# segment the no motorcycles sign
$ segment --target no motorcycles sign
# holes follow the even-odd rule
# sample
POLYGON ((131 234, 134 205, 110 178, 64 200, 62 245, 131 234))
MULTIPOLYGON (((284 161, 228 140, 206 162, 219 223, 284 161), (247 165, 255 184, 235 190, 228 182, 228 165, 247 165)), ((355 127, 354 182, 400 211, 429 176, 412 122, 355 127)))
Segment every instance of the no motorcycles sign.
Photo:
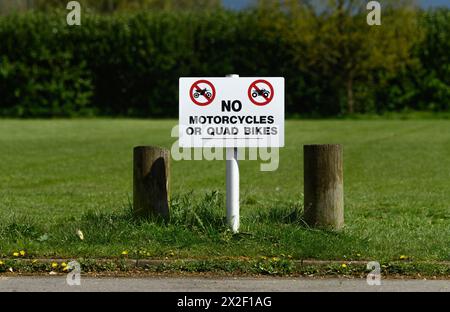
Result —
POLYGON ((180 147, 284 147, 284 129, 285 101, 284 78, 227 78, 221 77, 219 78, 180 78, 179 85, 179 125, 180 147))

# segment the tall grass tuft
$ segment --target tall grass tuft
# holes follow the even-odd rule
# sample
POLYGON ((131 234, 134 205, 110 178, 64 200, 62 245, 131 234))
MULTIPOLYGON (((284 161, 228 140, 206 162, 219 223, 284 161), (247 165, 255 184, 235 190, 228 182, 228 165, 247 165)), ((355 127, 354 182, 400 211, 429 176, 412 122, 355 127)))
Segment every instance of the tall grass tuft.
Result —
POLYGON ((203 232, 207 232, 211 230, 217 231, 215 230, 225 227, 226 223, 224 216, 225 207, 223 194, 217 191, 213 191, 206 194, 198 200, 194 200, 193 192, 174 197, 171 202, 171 211, 170 224, 181 226, 194 230, 199 230, 203 232))

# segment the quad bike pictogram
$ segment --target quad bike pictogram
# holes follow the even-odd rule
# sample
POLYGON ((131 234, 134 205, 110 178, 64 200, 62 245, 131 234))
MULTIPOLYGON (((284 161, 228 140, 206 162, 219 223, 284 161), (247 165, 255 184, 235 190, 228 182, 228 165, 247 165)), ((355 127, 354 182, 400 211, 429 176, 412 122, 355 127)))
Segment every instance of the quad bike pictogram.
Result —
POLYGON ((267 99, 268 98, 269 98, 270 93, 271 92, 265 89, 260 89, 262 90, 254 90, 252 93, 252 97, 255 98, 259 96, 261 96, 267 99))
POLYGON ((206 88, 204 89, 196 89, 194 94, 194 98, 198 99, 201 95, 204 96, 209 99, 213 96, 212 95, 211 91, 206 88))

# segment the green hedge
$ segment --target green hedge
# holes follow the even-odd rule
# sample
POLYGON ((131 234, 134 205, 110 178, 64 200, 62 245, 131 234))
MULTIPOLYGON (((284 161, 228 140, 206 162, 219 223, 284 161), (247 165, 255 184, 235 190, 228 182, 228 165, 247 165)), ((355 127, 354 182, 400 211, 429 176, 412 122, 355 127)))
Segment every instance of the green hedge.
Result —
MULTIPOLYGON (((286 34, 268 23, 262 23, 264 17, 254 11, 234 12, 227 11, 207 12, 173 12, 103 15, 84 15, 81 28, 66 26, 64 12, 49 14, 33 13, 0 17, 0 115, 19 117, 79 116, 88 115, 175 117, 178 111, 178 78, 182 76, 223 76, 230 73, 238 73, 243 76, 282 76, 286 77, 287 109, 288 114, 335 115, 343 112, 345 97, 340 90, 335 90, 326 78, 294 57, 295 50, 286 34)), ((406 109, 447 110, 449 101, 449 10, 428 13, 423 19, 427 35, 414 52, 421 62, 419 66, 383 77, 382 73, 373 73, 379 79, 385 79, 384 83, 360 80, 354 89, 372 103, 371 111, 401 110, 406 109)))
POLYGON ((399 111, 408 109, 414 110, 440 112, 449 110, 450 106, 450 9, 438 9, 427 12, 423 14, 419 22, 420 29, 424 30, 424 38, 415 45, 412 52, 412 56, 417 59, 417 64, 403 68, 394 74, 386 78, 382 88, 376 91, 375 98, 378 104, 377 111, 399 111))

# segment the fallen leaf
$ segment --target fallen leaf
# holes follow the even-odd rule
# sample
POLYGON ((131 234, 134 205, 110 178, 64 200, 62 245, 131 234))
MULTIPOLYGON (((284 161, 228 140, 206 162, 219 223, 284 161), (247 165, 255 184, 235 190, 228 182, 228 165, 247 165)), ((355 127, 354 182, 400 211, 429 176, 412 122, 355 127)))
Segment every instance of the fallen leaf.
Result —
POLYGON ((80 239, 80 240, 84 240, 84 235, 82 231, 78 229, 76 233, 77 233, 77 234, 80 239))

